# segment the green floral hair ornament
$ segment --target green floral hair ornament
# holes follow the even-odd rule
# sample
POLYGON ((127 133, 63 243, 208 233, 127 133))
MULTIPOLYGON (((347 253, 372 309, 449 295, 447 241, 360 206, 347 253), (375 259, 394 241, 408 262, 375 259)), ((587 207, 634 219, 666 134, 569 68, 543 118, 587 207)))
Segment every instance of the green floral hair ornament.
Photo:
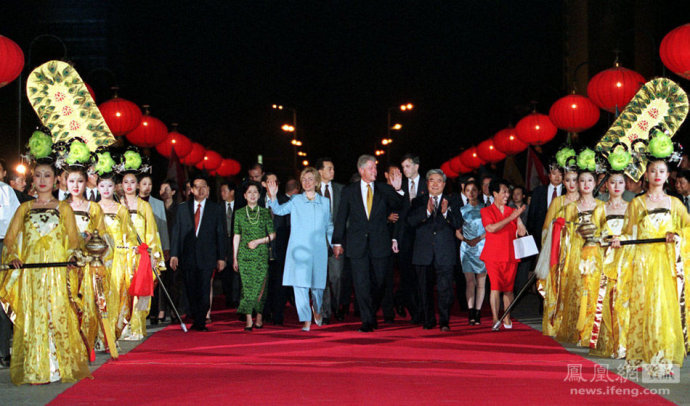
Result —
POLYGON ((670 157, 674 150, 674 146, 671 137, 667 134, 658 129, 654 128, 653 130, 654 134, 650 138, 648 144, 648 151, 652 157, 660 159, 664 159, 670 157))
POLYGON ((34 131, 28 143, 29 150, 32 156, 36 159, 40 159, 49 156, 52 151, 53 143, 51 136, 40 131, 34 131))
POLYGON ((624 146, 620 145, 613 149, 607 158, 610 168, 614 171, 622 171, 631 163, 632 159, 632 155, 626 150, 624 146))
POLYGON ((555 157, 558 165, 563 168, 567 166, 568 158, 576 156, 576 154, 575 150, 569 147, 564 147, 557 152, 555 157))
POLYGON ((128 150, 123 154, 124 160, 124 170, 138 170, 142 164, 142 160, 141 155, 137 152, 132 150, 128 150))
POLYGON ((112 172, 114 165, 116 164, 111 155, 109 151, 106 151, 101 153, 99 152, 96 153, 97 158, 97 162, 94 166, 94 171, 100 176, 104 175, 104 174, 112 172))
POLYGON ((580 170, 593 172, 596 171, 596 153, 592 149, 586 148, 580 152, 577 156, 577 165, 580 170))
POLYGON ((70 145, 70 149, 65 161, 68 165, 83 164, 87 164, 91 156, 90 150, 84 142, 74 140, 70 145))

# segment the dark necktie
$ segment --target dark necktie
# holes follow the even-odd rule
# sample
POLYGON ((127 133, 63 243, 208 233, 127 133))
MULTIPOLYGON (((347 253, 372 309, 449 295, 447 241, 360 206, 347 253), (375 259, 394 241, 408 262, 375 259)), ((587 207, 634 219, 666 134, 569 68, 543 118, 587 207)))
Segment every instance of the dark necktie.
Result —
POLYGON ((199 235, 198 234, 198 231, 199 223, 201 215, 201 204, 198 204, 194 215, 195 230, 195 234, 199 235))
POLYGON ((551 198, 551 202, 553 202, 553 201, 558 195, 557 186, 556 188, 554 185, 552 194, 551 198))
POLYGON ((434 206, 434 217, 437 213, 438 209, 438 196, 433 196, 434 206))
POLYGON ((226 203, 227 207, 226 212, 227 232, 227 235, 230 236, 232 235, 233 231, 231 228, 232 224, 232 215, 233 211, 232 207, 230 203, 226 203))
POLYGON ((324 197, 331 199, 331 196, 328 184, 325 185, 324 197))

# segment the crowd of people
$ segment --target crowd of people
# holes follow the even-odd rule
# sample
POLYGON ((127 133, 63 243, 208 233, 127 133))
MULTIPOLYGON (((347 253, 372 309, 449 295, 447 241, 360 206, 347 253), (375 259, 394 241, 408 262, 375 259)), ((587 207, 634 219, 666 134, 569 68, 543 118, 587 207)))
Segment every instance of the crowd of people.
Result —
POLYGON ((383 323, 393 323, 396 315, 424 328, 450 332, 451 308, 457 297, 470 325, 480 325, 488 285, 493 330, 513 328, 510 315, 501 316, 534 267, 543 299, 543 333, 562 341, 590 347, 593 355, 627 358, 629 363, 682 364, 687 348, 683 267, 688 251, 684 238, 689 222, 690 173, 686 161, 670 167, 665 156, 649 152, 645 177, 637 182, 623 173, 632 164, 608 164, 608 173, 600 173, 609 161, 587 149, 578 154, 569 146, 559 151, 549 169, 549 184, 528 192, 488 173, 462 176, 454 185, 439 168, 420 173, 420 158, 410 153, 384 169, 385 181, 379 180, 375 156, 361 155, 348 185, 336 184, 334 161, 326 156, 281 187, 277 176, 255 163, 240 184, 211 182, 202 172, 192 173, 184 190, 169 179, 159 183, 159 200, 151 195, 154 185, 146 159, 133 148, 119 155, 104 148, 83 154, 84 144, 77 139, 67 145, 39 148, 48 135, 32 135, 32 182, 17 172, 6 177, 4 161, 1 165, 0 199, 2 260, 12 268, 0 274, 0 364, 9 367, 14 384, 74 381, 89 375, 88 364, 99 350, 117 357, 117 340, 140 340, 147 336, 146 326, 163 322, 191 322, 191 330, 208 331, 214 294, 220 286, 228 308, 236 308, 247 332, 264 327, 265 322, 283 326, 288 301, 297 314, 302 330, 343 321, 351 311, 362 320, 358 331, 366 333, 379 329, 378 310, 382 310, 383 323), (516 259, 512 241, 530 233, 542 248, 538 258, 516 259), (77 261, 96 233, 108 243, 102 264, 77 261), (634 244, 636 239, 662 238, 662 243, 634 244), (14 329, 11 356, 8 344, 14 329), (55 264, 30 268, 26 264, 55 264), (172 303, 162 293, 166 286, 172 303))

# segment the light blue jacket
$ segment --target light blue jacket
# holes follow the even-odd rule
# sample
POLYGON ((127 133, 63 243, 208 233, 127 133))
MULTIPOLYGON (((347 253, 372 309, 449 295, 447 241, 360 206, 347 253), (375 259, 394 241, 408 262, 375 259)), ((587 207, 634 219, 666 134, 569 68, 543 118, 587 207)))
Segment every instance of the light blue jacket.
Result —
POLYGON ((294 195, 291 200, 281 205, 275 200, 269 200, 269 206, 275 215, 290 215, 291 228, 284 268, 283 285, 301 287, 324 289, 326 284, 327 274, 328 248, 333 230, 333 226, 330 216, 330 205, 328 199, 318 194, 316 195, 314 200, 308 200, 305 194, 294 195))

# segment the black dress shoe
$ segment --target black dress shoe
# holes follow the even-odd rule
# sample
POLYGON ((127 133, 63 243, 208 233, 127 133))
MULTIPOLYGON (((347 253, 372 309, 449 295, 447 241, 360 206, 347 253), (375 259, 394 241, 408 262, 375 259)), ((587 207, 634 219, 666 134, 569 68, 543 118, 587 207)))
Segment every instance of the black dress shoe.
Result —
POLYGON ((379 328, 378 323, 376 320, 370 325, 373 329, 377 329, 379 328))
POLYGON ((193 324, 191 327, 192 330, 199 331, 209 331, 207 327, 205 325, 201 325, 193 324))
POLYGON ((322 320, 322 325, 329 325, 330 323, 330 318, 327 317, 323 317, 322 320))
POLYGON ((403 318, 406 317, 407 314, 404 305, 400 304, 396 306, 395 309, 398 315, 403 318))
POLYGON ((159 322, 158 318, 150 318, 150 325, 157 325, 159 322))
POLYGON ((0 357, 0 366, 2 366, 4 368, 9 368, 10 366, 11 360, 11 356, 7 356, 5 357, 0 357))
POLYGON ((427 330, 432 329, 435 327, 435 323, 425 323, 424 322, 423 329, 427 330))
POLYGON ((357 331, 360 332, 373 332, 374 330, 374 328, 370 325, 366 323, 363 323, 357 331))
POLYGON ((450 332, 450 327, 447 325, 441 325, 440 327, 440 331, 443 332, 450 332))

